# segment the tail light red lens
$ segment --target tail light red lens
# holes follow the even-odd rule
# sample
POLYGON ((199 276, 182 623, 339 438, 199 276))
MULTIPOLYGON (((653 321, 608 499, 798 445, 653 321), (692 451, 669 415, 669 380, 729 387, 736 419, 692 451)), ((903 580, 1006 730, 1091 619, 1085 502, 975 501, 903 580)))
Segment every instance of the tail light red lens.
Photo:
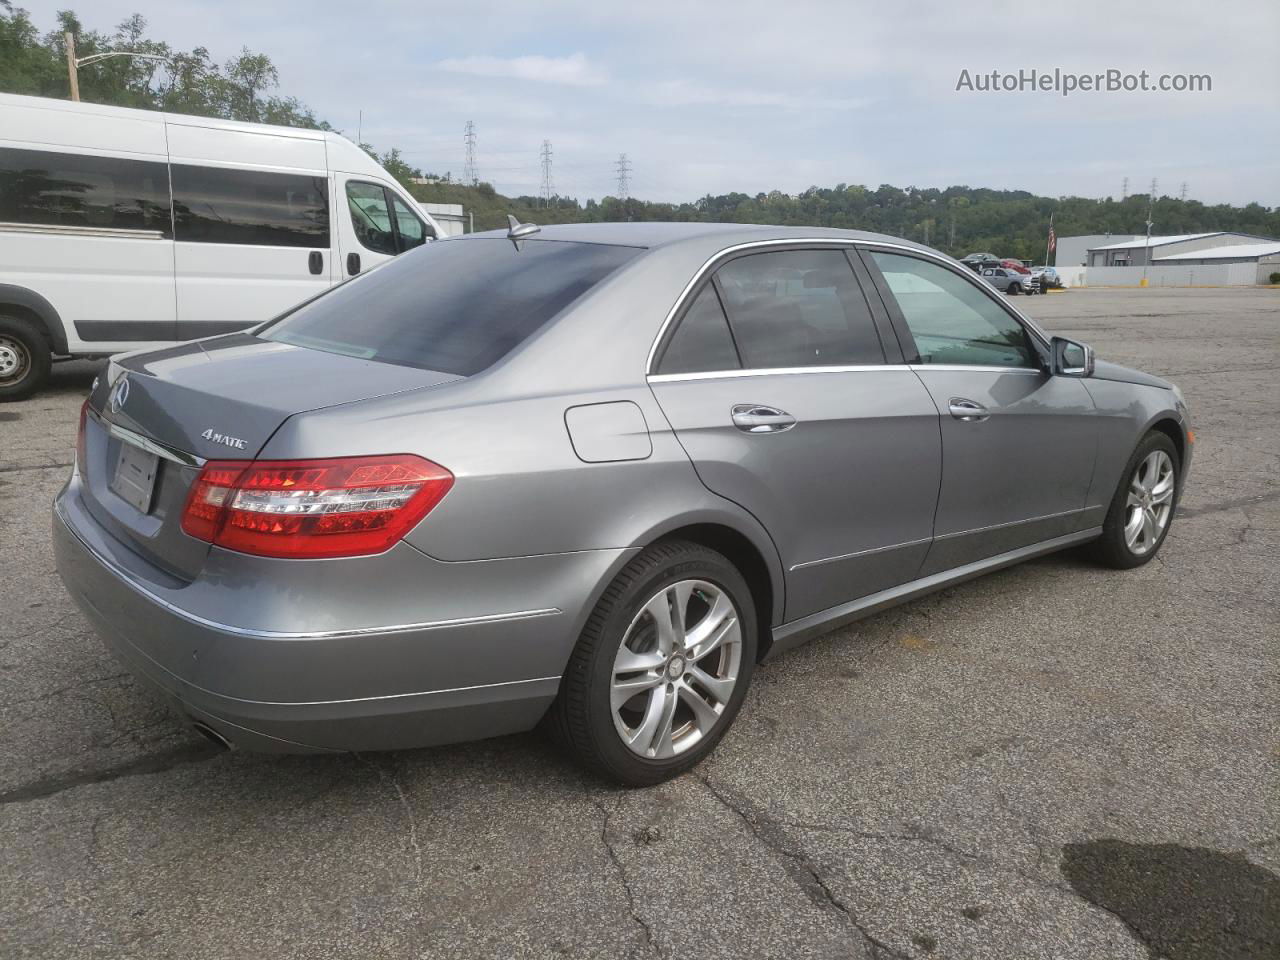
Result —
POLYGON ((182 528, 189 535, 226 548, 255 555, 288 558, 356 557, 383 552, 413 528, 444 496, 453 485, 454 475, 439 465, 413 455, 384 456, 292 461, 211 461, 205 465, 193 486, 183 515, 182 528))
POLYGON ((76 458, 76 470, 82 478, 85 474, 87 451, 86 429, 87 425, 87 419, 90 401, 86 398, 80 410, 75 450, 76 458))

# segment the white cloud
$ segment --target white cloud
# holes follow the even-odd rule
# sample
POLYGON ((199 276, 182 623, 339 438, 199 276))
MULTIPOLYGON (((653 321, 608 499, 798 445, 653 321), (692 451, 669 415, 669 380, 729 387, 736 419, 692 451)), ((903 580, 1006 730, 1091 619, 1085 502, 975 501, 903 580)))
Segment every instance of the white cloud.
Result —
POLYGON ((474 56, 441 60, 435 65, 438 70, 483 77, 505 78, 581 87, 603 85, 608 79, 603 70, 592 64, 581 51, 564 57, 551 57, 532 55, 504 58, 488 56, 474 56))
POLYGON ((782 91, 768 91, 746 87, 712 86, 681 79, 660 81, 644 99, 648 102, 670 106, 710 106, 776 108, 790 110, 852 110, 868 105, 871 101, 866 98, 842 97, 829 97, 818 95, 804 95, 782 91))

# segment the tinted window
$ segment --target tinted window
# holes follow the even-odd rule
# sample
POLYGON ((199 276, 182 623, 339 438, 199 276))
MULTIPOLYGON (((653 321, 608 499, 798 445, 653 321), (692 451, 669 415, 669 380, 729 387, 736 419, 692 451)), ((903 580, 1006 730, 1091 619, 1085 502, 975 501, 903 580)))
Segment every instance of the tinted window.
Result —
POLYGON ((885 359, 866 301, 843 251, 835 250, 804 250, 757 254, 732 260, 717 272, 734 338, 746 368, 879 364, 885 359))
POLYGON ((422 245, 430 237, 425 224, 398 198, 392 195, 392 203, 395 214, 399 240, 398 250, 402 251, 422 245))
POLYGON ((681 320, 664 353, 658 372, 665 374, 739 369, 740 363, 719 298, 712 284, 706 284, 681 320))
POLYGON ((330 244, 327 177, 172 164, 172 170, 176 239, 180 241, 296 247, 327 248, 330 244))
POLYGON ((332 290, 260 332, 262 337, 321 350, 461 375, 472 375, 495 363, 540 328, 559 311, 640 252, 638 248, 593 244, 527 240, 519 251, 504 237, 431 243, 332 290))
POLYGON ((346 190, 349 212, 357 239, 366 248, 375 252, 391 255, 397 254, 396 242, 387 205, 386 192, 382 186, 364 182, 349 181, 346 185, 346 190))
POLYGON ((961 276, 942 266, 917 258, 873 251, 873 256, 901 309, 923 363, 1023 367, 1039 367, 1038 362, 1022 326, 988 295, 961 276))
POLYGON ((28 150, 0 149, 0 222, 28 224, 122 229, 159 230, 169 237, 171 230, 167 167, 166 163, 28 150))

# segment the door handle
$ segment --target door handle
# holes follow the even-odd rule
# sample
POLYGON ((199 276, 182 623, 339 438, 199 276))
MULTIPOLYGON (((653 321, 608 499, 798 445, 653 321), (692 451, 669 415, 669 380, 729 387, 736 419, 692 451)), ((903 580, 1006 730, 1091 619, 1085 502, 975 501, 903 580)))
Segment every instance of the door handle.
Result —
POLYGON ((973 401, 962 398, 951 398, 949 402, 949 411, 952 417, 964 422, 979 422, 987 420, 990 415, 986 407, 973 401))
POLYGON ((352 252, 347 255, 346 265, 348 274, 353 276, 359 274, 361 270, 361 259, 358 253, 352 252))
POLYGON ((739 429, 745 432, 756 434, 783 432, 796 425, 796 419, 784 411, 768 406, 757 404, 738 404, 733 406, 731 413, 733 423, 739 429))
POLYGON ((311 251, 308 258, 308 262, 309 272, 313 275, 320 275, 323 269, 323 254, 319 251, 311 251))

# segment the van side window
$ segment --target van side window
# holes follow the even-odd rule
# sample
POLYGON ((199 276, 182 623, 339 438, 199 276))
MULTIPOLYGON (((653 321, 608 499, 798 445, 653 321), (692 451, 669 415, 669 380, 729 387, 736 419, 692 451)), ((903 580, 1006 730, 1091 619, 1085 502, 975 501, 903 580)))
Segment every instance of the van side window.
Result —
POLYGON ((166 238, 172 236, 167 164, 159 162, 21 149, 0 148, 0 222, 41 226, 58 226, 161 231, 166 238))
POLYGON ((422 245, 429 237, 429 228, 397 197, 393 195, 392 202, 395 213, 399 239, 398 247, 401 252, 408 249, 422 245))
POLYGON ((356 237, 363 246, 372 251, 394 256, 398 251, 385 191, 381 185, 356 181, 347 181, 346 189, 349 212, 356 237))
POLYGON ((330 244, 328 182, 326 177, 198 166, 174 163, 172 171, 176 241, 294 247, 328 248, 330 244))

